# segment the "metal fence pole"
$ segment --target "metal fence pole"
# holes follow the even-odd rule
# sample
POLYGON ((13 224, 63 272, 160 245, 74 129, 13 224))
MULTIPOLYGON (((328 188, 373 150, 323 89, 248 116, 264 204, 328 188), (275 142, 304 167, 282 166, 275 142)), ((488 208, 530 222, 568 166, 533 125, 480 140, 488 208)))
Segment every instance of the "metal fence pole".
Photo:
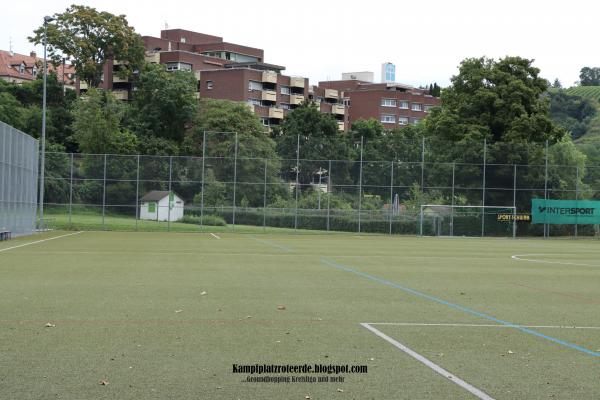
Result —
POLYGON ((487 150, 487 141, 484 137, 483 148, 483 162, 482 193, 482 210, 481 233, 481 237, 485 236, 484 235, 485 229, 485 205, 486 183, 486 172, 487 150))
POLYGON ((328 181, 327 212, 327 231, 331 230, 330 229, 330 201, 332 190, 332 186, 331 182, 332 176, 332 164, 331 160, 328 160, 328 181))
POLYGON ((203 231, 203 226, 204 204, 204 189, 205 173, 206 139, 206 131, 203 131, 202 157, 201 188, 201 199, 200 222, 200 231, 203 231))
POLYGON ((139 209, 140 199, 139 201, 139 196, 140 166, 140 156, 138 153, 137 158, 136 180, 136 213, 135 228, 136 232, 138 229, 139 213, 140 215, 139 209))
POLYGON ((238 141, 238 135, 236 131, 235 135, 235 139, 234 160, 234 171, 233 194, 233 199, 232 222, 232 230, 235 230, 236 205, 236 196, 237 174, 237 163, 238 141))
MULTIPOLYGON (((516 203, 517 183, 517 166, 515 163, 513 166, 513 215, 516 215, 516 203)), ((516 224, 516 220, 513 216, 513 238, 516 238, 516 230, 517 226, 516 224)))
POLYGON ((451 199, 451 211, 450 232, 450 236, 453 236, 454 230, 453 232, 454 224, 454 216, 455 194, 455 162, 453 162, 452 165, 452 178, 451 199))
POLYGON ((298 217, 298 200, 300 188, 299 187, 299 164, 300 142, 300 135, 297 135, 297 149, 296 154, 297 152, 296 163, 296 180, 295 207, 295 220, 294 227, 295 231, 297 229, 298 217))
POLYGON ((360 157, 359 172, 359 187, 358 210, 358 233, 361 233, 361 221, 362 201, 362 187, 363 165, 363 149, 364 139, 362 135, 361 137, 360 157))
POLYGON ((393 192, 393 188, 394 166, 394 161, 391 162, 390 175, 390 195, 389 216, 389 233, 391 236, 392 232, 392 227, 393 219, 394 207, 393 192))
POLYGON ((421 193, 424 194, 424 179, 425 159, 425 139, 423 136, 422 140, 421 159, 421 193))
MULTIPOLYGON (((169 174, 168 189, 169 193, 168 197, 167 224, 167 230, 170 231, 171 206, 172 188, 172 156, 169 156, 169 174)), ((173 200, 174 202, 174 198, 173 196, 173 200)))
POLYGON ((265 158, 264 169, 264 180, 263 201, 263 231, 266 231, 266 216, 267 196, 267 174, 268 160, 269 159, 265 158))
MULTIPOLYGON (((576 183, 575 192, 576 202, 578 201, 579 189, 579 165, 577 165, 576 168, 576 183)), ((574 226, 574 233, 576 239, 578 236, 578 227, 577 220, 576 218, 576 223, 574 226)))
MULTIPOLYGON (((545 175, 544 190, 544 194, 545 204, 547 207, 548 192, 547 194, 548 180, 548 140, 546 140, 545 145, 545 175)), ((545 220, 544 225, 544 238, 547 238, 549 235, 549 229, 548 225, 545 220)))
POLYGON ((105 230, 106 229, 105 224, 105 210, 106 190, 106 180, 107 160, 107 156, 108 155, 104 154, 104 158, 103 179, 103 188, 102 209, 102 222, 103 230, 105 230))
POLYGON ((70 177, 69 198, 69 214, 68 218, 69 226, 71 225, 72 221, 72 208, 73 186, 73 179, 74 161, 74 157, 73 153, 70 153, 70 177))

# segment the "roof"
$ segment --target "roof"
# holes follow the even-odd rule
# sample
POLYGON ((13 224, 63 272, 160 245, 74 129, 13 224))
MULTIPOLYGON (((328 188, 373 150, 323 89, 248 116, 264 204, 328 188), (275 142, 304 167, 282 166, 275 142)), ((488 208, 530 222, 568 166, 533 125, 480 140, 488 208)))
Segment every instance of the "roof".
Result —
POLYGON ((278 72, 284 71, 286 67, 262 62, 236 62, 234 63, 229 63, 225 65, 225 68, 249 68, 259 70, 274 70, 278 72))
MULTIPOLYGON (((3 50, 0 50, 0 77, 10 77, 25 80, 35 80, 37 76, 33 74, 33 67, 35 66, 37 70, 42 70, 43 58, 38 57, 33 53, 29 55, 25 55, 3 50), (23 73, 19 73, 19 66, 24 63, 25 69, 23 73)), ((60 64, 57 69, 50 61, 48 64, 48 71, 58 71, 59 82, 60 80, 61 82, 63 73, 75 75, 75 70, 73 66, 68 64, 63 68, 60 64)), ((74 79, 72 78, 66 79, 66 83, 73 84, 74 79)))
POLYGON ((168 196, 170 192, 168 191, 150 191, 139 200, 144 201, 159 201, 168 196))

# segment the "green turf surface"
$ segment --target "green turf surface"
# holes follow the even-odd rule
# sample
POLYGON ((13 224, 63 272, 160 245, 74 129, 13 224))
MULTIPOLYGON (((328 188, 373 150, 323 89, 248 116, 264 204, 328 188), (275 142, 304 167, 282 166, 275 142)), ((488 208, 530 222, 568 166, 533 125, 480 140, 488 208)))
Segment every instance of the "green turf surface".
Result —
MULTIPOLYGON (((600 358, 511 327, 447 326, 417 326, 410 323, 487 325, 496 323, 451 305, 461 306, 514 324, 600 327, 600 251, 596 242, 580 240, 449 239, 342 235, 240 235, 223 232, 218 239, 208 234, 111 232, 87 232, 11 249, 22 244, 65 234, 55 232, 0 242, 0 399, 305 399, 308 394, 311 399, 471 399, 475 397, 359 325, 363 322, 392 322, 409 324, 373 326, 496 399, 592 399, 600 393, 600 358), (232 374, 232 363, 309 363, 368 365, 367 374, 344 374, 344 383, 245 383, 246 374, 232 374), (512 260, 513 254, 536 261, 512 260)), ((600 350, 600 329, 533 328, 537 332, 592 351, 600 350)))

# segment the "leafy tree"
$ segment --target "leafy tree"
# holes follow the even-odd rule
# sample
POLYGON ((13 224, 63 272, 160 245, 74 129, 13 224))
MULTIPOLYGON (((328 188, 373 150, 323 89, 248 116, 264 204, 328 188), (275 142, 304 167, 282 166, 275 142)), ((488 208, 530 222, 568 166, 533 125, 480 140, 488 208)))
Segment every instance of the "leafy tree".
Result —
POLYGON ((4 122, 18 129, 24 130, 26 110, 22 106, 20 102, 11 94, 7 92, 0 92, 0 121, 4 122))
POLYGON ((139 77, 135 82, 132 107, 134 129, 139 136, 151 135, 158 138, 171 139, 180 143, 184 137, 185 130, 195 116, 198 102, 195 96, 196 90, 196 80, 193 73, 184 71, 167 72, 163 65, 151 64, 147 63, 141 71, 139 77))
POLYGON ((557 78, 556 78, 553 83, 552 86, 553 88, 562 89, 562 85, 559 79, 557 78))
POLYGON ((591 100, 583 98, 579 96, 571 95, 562 90, 558 91, 549 91, 548 96, 550 100, 550 106, 549 110, 552 120, 569 131, 574 139, 578 138, 586 133, 589 121, 595 116, 597 112, 596 108, 591 100))
POLYGON ((128 131, 122 130, 121 123, 125 110, 126 105, 114 97, 111 92, 90 89, 85 96, 81 96, 77 101, 74 109, 73 136, 82 152, 94 154, 132 154, 136 152, 137 139, 135 135, 128 131))
MULTIPOLYGON (((130 75, 142 65, 144 56, 144 47, 141 38, 128 23, 124 15, 114 15, 108 12, 98 11, 94 8, 81 5, 72 5, 63 12, 54 14, 55 22, 47 24, 47 39, 49 58, 58 65, 63 56, 69 59, 73 65, 79 77, 93 87, 98 87, 101 82, 103 68, 108 59, 112 59, 125 62, 119 73, 119 77, 126 77, 130 75)), ((34 30, 34 35, 28 39, 35 44, 42 44, 44 35, 44 25, 34 30)))
POLYGON ((428 90, 428 94, 435 97, 440 97, 441 92, 441 88, 437 83, 431 84, 430 85, 428 90))
POLYGON ((600 86, 600 67, 583 67, 580 71, 580 86, 600 86))
POLYGON ((548 82, 539 76, 539 69, 532 65, 533 61, 517 57, 507 57, 497 61, 483 57, 466 59, 460 65, 459 74, 451 78, 452 85, 441 94, 442 106, 433 109, 430 116, 425 120, 427 133, 432 136, 441 138, 453 142, 468 140, 480 142, 485 138, 491 141, 520 142, 543 142, 547 140, 557 143, 567 132, 553 123, 548 114, 548 101, 540 96, 547 90, 548 82))

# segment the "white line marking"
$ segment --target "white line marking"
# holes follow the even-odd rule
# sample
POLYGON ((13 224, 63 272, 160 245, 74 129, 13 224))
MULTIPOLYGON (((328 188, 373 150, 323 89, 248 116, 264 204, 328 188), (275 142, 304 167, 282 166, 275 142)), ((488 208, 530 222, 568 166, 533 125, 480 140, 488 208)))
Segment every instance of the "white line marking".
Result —
MULTIPOLYGON (((451 323, 425 323, 403 322, 369 322, 368 325, 378 325, 401 326, 414 326, 437 327, 482 327, 505 328, 510 328, 515 327, 510 325, 482 324, 451 323)), ((561 329, 577 329, 596 330, 600 330, 600 326, 580 326, 558 325, 514 325, 517 326, 527 328, 538 328, 561 329)))
POLYGON ((64 237, 75 235, 82 233, 83 233, 83 231, 79 231, 77 232, 71 233, 45 239, 32 242, 26 243, 8 248, 0 249, 0 252, 2 252, 22 247, 34 244, 48 241, 64 237))
POLYGON ((466 390, 481 400, 495 400, 484 392, 468 383, 419 354, 375 328, 366 323, 359 324, 364 327, 376 335, 385 340, 402 351, 428 367, 447 379, 466 390))
POLYGON ((211 233, 209 234, 217 239, 221 239, 219 236, 213 233, 211 233))
POLYGON ((541 263, 553 264, 570 265, 581 266, 600 267, 600 265, 589 264, 581 263, 566 262, 556 261, 541 260, 524 258, 521 257, 536 256, 544 256, 549 254, 524 254, 520 255, 511 255, 511 259, 519 261, 525 261, 541 263))

